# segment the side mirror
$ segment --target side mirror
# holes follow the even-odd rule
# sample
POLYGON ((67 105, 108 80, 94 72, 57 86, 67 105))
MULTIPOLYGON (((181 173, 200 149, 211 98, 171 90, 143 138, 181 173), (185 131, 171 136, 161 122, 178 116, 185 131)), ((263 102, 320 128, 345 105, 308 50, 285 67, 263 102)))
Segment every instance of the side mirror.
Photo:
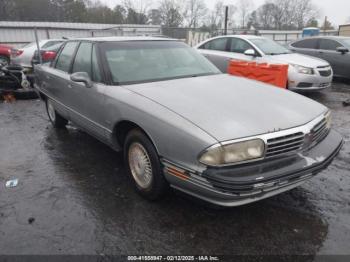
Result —
POLYGON ((248 56, 254 56, 254 57, 258 55, 256 54, 255 50, 251 49, 249 49, 245 51, 244 54, 248 56))
POLYGON ((344 54, 349 52, 349 49, 348 49, 344 47, 338 47, 336 50, 336 51, 341 53, 344 54))
POLYGON ((92 82, 90 76, 85 72, 75 72, 77 73, 73 73, 70 77, 71 81, 75 82, 79 82, 84 83, 87 88, 91 88, 92 86, 92 82))

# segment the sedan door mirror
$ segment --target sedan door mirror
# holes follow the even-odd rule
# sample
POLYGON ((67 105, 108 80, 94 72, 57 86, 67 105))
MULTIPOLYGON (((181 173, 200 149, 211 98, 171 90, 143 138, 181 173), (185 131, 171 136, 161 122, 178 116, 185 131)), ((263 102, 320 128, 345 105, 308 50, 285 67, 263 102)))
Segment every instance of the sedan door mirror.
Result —
POLYGON ((89 75, 85 72, 75 72, 77 73, 73 73, 70 77, 71 81, 75 82, 79 82, 84 83, 87 88, 93 87, 92 86, 92 81, 89 75))
POLYGON ((338 47, 336 50, 336 51, 341 53, 344 54, 350 52, 348 51, 350 50, 345 47, 338 47))
POLYGON ((253 57, 257 56, 257 55, 254 49, 249 49, 247 50, 243 53, 247 56, 255 56, 253 57))

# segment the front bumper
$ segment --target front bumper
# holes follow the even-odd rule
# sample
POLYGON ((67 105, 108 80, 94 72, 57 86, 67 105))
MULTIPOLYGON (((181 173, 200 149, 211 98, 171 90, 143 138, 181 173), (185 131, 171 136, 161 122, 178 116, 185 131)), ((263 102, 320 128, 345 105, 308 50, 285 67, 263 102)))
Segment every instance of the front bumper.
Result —
POLYGON ((293 72, 289 72, 288 77, 288 88, 293 91, 313 91, 322 90, 331 87, 331 85, 333 78, 333 73, 334 72, 330 71, 331 72, 329 76, 322 76, 320 72, 325 71, 320 69, 320 71, 316 69, 314 69, 315 73, 314 75, 300 74, 302 73, 293 72))
POLYGON ((201 199, 220 206, 238 206, 250 203, 270 197, 281 193, 287 191, 300 185, 327 167, 338 153, 342 147, 343 141, 342 137, 335 131, 331 131, 326 138, 310 150, 293 155, 281 158, 233 167, 215 168, 209 168, 202 173, 198 173, 184 169, 173 164, 163 159, 164 169, 164 174, 172 187, 201 199))

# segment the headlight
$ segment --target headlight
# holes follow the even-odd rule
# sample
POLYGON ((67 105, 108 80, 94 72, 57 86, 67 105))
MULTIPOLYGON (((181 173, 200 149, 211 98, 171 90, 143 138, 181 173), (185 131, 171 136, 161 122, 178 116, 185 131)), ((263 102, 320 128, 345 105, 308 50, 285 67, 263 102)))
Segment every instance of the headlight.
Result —
POLYGON ((326 128, 329 129, 331 128, 331 124, 332 120, 331 113, 329 110, 325 115, 326 123, 326 128))
POLYGON ((206 165, 213 166, 219 166, 233 164, 262 158, 264 155, 265 147, 265 143, 260 139, 251 140, 240 142, 234 143, 226 145, 210 148, 201 155, 199 159, 200 162, 206 165))
POLYGON ((291 64, 291 66, 295 68, 298 73, 312 75, 314 74, 314 72, 313 68, 304 67, 299 65, 291 64))

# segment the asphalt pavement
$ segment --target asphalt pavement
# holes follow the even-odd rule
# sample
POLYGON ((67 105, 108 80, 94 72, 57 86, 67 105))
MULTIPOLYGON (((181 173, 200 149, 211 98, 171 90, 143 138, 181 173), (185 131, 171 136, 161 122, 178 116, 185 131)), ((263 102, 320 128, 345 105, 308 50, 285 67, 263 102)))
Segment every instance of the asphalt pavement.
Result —
POLYGON ((345 143, 339 155, 327 169, 300 187, 272 198, 238 208, 216 209, 173 191, 160 202, 148 202, 135 193, 122 165, 122 156, 88 135, 71 126, 64 130, 55 130, 50 124, 42 102, 38 100, 20 101, 13 103, 0 103, 0 255, 38 254, 103 255, 135 254, 152 255, 159 254, 272 255, 311 255, 350 255, 350 107, 344 107, 341 102, 350 98, 350 84, 338 83, 328 90, 307 95, 331 108, 333 115, 333 127, 344 136, 345 143), (18 179, 18 185, 12 188, 5 187, 5 182, 12 179, 18 179))

